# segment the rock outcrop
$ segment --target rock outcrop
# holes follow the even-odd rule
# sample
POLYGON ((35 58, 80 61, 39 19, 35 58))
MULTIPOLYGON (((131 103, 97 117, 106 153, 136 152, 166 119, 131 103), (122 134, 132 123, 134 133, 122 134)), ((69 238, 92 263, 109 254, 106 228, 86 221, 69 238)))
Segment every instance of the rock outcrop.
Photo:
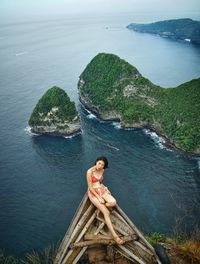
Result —
POLYGON ((31 128, 31 131, 35 133, 46 134, 57 136, 69 136, 77 134, 81 131, 80 126, 80 120, 77 112, 75 106, 74 102, 71 102, 66 92, 58 87, 54 86, 46 92, 38 102, 33 111, 29 120, 29 124, 31 128))

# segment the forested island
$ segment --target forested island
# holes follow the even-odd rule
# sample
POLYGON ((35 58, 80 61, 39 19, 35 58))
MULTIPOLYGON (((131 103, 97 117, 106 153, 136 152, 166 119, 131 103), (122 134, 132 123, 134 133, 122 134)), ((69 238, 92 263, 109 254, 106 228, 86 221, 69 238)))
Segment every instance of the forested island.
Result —
POLYGON ((173 88, 163 88, 154 84, 146 78, 143 77, 136 68, 117 56, 112 54, 100 53, 92 59, 80 76, 78 85, 80 101, 90 110, 103 120, 119 120, 123 128, 150 128, 166 138, 168 144, 175 148, 183 150, 191 154, 200 154, 200 117, 199 113, 200 105, 200 78, 189 81, 173 88))
POLYGON ((54 86, 48 90, 41 98, 38 102, 33 111, 29 120, 29 126, 31 127, 31 131, 35 133, 46 134, 57 136, 68 136, 73 135, 80 132, 80 120, 77 112, 75 106, 74 102, 71 102, 66 92, 62 89, 58 87, 54 86))
POLYGON ((200 44, 200 21, 195 21, 191 19, 187 18, 183 18, 185 19, 176 19, 161 21, 156 22, 147 24, 144 24, 132 23, 127 26, 127 28, 138 32, 144 33, 148 33, 157 34, 163 37, 166 37, 177 40, 181 40, 190 42, 193 44, 200 44))

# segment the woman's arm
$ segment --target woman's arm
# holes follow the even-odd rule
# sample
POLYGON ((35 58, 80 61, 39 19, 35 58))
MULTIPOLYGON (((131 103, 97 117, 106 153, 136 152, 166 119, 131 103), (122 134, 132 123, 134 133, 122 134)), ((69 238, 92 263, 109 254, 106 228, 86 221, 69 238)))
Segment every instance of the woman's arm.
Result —
POLYGON ((92 186, 92 182, 91 177, 92 179, 92 171, 90 169, 87 171, 87 175, 85 176, 87 176, 87 180, 88 186, 89 189, 96 198, 102 203, 104 203, 105 202, 103 198, 98 195, 95 191, 92 186))
POLYGON ((105 186, 102 184, 104 186, 105 190, 108 194, 111 194, 110 190, 105 186))

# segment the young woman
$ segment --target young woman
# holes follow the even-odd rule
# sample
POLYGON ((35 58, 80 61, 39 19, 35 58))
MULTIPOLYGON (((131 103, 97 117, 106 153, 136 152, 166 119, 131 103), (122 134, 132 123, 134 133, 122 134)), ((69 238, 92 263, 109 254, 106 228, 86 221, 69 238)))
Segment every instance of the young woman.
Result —
POLYGON ((108 208, 110 207, 114 207, 116 205, 116 201, 114 197, 111 194, 107 187, 105 187, 102 183, 104 170, 108 167, 108 162, 107 158, 102 156, 96 159, 95 164, 94 166, 88 169, 87 174, 88 192, 88 196, 91 202, 103 213, 105 221, 115 241, 119 244, 123 244, 124 242, 117 234, 114 229, 110 218, 110 212, 108 208))

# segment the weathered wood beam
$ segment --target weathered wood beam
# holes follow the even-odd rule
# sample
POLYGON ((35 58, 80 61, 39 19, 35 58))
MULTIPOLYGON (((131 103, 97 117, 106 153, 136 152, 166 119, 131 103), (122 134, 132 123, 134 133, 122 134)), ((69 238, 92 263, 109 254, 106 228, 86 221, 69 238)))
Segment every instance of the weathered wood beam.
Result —
POLYGON ((118 247, 122 250, 118 250, 120 253, 125 254, 123 255, 133 261, 135 261, 140 264, 149 264, 145 262, 139 258, 128 249, 124 246, 122 245, 118 245, 118 247))
MULTIPOLYGON (((89 220, 86 224, 77 238, 75 242, 75 243, 80 241, 83 236, 87 230, 91 223, 92 223, 96 216, 96 211, 95 211, 92 216, 91 216, 89 220)), ((63 264, 68 263, 67 261, 72 254, 73 253, 73 249, 71 249, 67 252, 67 254, 64 258, 64 260, 60 263, 63 264)), ((71 246, 69 247, 71 248, 71 246)))
POLYGON ((102 229, 105 225, 105 224, 106 223, 102 222, 97 229, 94 234, 96 236, 102 229))
POLYGON ((87 248, 88 247, 83 247, 82 249, 77 256, 73 261, 72 264, 76 264, 82 256, 86 250, 87 248))
MULTIPOLYGON (((112 222, 113 228, 117 231, 122 235, 127 236, 135 234, 134 232, 130 233, 130 230, 125 228, 126 227, 122 227, 118 225, 116 225, 116 224, 112 222)), ((98 217, 96 217, 98 220, 106 224, 104 218, 98 217)))
POLYGON ((113 214, 122 221, 124 222, 124 224, 128 225, 129 227, 129 225, 123 217, 115 210, 113 210, 112 213, 113 214))
MULTIPOLYGON (((95 240, 90 240, 81 242, 77 242, 70 245, 71 249, 79 247, 83 247, 88 246, 99 244, 109 245, 113 245, 117 244, 118 245, 114 239, 93 239, 95 240)), ((121 237, 125 242, 129 242, 133 240, 134 239, 130 236, 126 236, 128 237, 121 237)))
MULTIPOLYGON (((69 237, 64 249, 62 254, 61 259, 58 264, 62 263, 62 259, 66 253, 67 250, 71 242, 77 234, 82 229, 83 225, 87 219, 87 217, 88 219, 91 213, 94 208, 93 204, 90 204, 90 205, 86 211, 83 215, 74 229, 70 237, 69 237)), ((92 214, 96 216, 96 213, 92 214)))
POLYGON ((129 218, 117 204, 116 207, 116 208, 119 213, 123 216, 126 221, 133 229, 139 237, 144 243, 144 244, 148 246, 148 247, 153 253, 155 257, 158 264, 162 264, 159 259, 157 255, 156 254, 155 250, 154 250, 153 246, 151 246, 149 242, 146 240, 142 234, 129 218))
POLYGON ((132 227, 135 232, 139 237, 149 248, 151 250, 154 252, 155 252, 153 247, 150 244, 144 237, 140 231, 138 229, 128 217, 117 204, 116 207, 119 212, 124 218, 128 224, 132 227))
POLYGON ((54 264, 60 264, 63 257, 64 252, 62 251, 65 251, 67 244, 68 241, 71 236, 72 233, 77 223, 78 222, 80 217, 83 212, 83 210, 82 210, 86 205, 88 201, 88 197, 87 192, 86 192, 80 204, 77 209, 75 214, 72 220, 71 224, 68 229, 59 247, 57 255, 55 259, 54 264))
POLYGON ((148 254, 151 256, 153 256, 154 255, 152 251, 151 251, 138 241, 134 241, 134 244, 138 246, 142 249, 148 254))

